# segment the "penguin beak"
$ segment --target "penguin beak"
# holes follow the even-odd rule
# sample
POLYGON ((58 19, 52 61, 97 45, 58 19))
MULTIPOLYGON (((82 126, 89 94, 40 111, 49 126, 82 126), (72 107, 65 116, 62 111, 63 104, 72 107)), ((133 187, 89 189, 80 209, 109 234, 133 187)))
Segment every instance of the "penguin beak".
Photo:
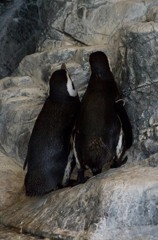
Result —
POLYGON ((66 65, 67 64, 63 63, 62 62, 61 69, 67 70, 66 65))

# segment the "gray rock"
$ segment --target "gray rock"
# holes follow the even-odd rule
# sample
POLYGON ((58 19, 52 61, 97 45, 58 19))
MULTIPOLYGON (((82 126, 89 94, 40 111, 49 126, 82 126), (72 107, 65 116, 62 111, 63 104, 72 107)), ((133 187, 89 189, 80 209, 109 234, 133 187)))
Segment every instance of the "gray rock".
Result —
MULTIPOLYGON (((0 225, 0 240, 5 240, 3 239, 8 240, 38 240, 42 238, 34 237, 29 235, 25 235, 19 232, 19 233, 13 230, 14 229, 10 230, 9 228, 5 228, 5 227, 0 225)), ((44 238, 46 240, 50 240, 45 238, 44 238)))
POLYGON ((0 3, 0 15, 2 15, 6 10, 7 12, 8 7, 10 7, 11 3, 12 5, 13 0, 1 0, 0 3))
POLYGON ((140 161, 134 161, 132 162, 128 161, 127 164, 126 164, 122 167, 127 168, 133 166, 137 166, 139 165, 145 167, 145 166, 152 167, 158 167, 158 153, 157 153, 150 155, 150 157, 142 160, 140 161))
POLYGON ((99 1, 78 1, 76 0, 72 2, 61 1, 59 5, 58 1, 53 1, 49 6, 48 12, 50 24, 49 23, 49 28, 55 29, 70 35, 74 39, 75 39, 83 44, 90 45, 94 45, 107 43, 111 43, 111 40, 116 40, 115 35, 121 27, 124 22, 143 20, 145 17, 147 7, 143 1, 119 1, 121 0, 113 1, 105 1, 107 0, 99 1))
POLYGON ((45 15, 40 10, 42 6, 42 1, 38 0, 34 1, 25 0, 17 0, 13 1, 2 1, 4 2, 2 10, 0 8, 0 68, 0 79, 12 73, 24 56, 34 52, 36 48, 37 42, 39 38, 41 31, 45 26, 45 15))
POLYGON ((141 226, 137 227, 119 228, 111 228, 106 226, 106 220, 103 220, 96 232, 91 235, 89 239, 92 240, 116 240, 114 239, 121 240, 157 240, 158 228, 157 226, 141 226))
POLYGON ((34 84, 31 78, 27 76, 28 77, 16 77, 18 78, 11 77, 5 78, 0 81, 0 100, 1 98, 0 105, 0 149, 4 152, 15 158, 19 161, 21 161, 25 159, 29 139, 33 126, 39 112, 46 97, 46 91, 44 91, 44 87, 38 86, 34 84))
POLYGON ((121 229, 124 240, 126 235, 129 239, 139 239, 139 237, 145 237, 146 233, 146 239, 156 239, 156 234, 158 234, 158 214, 157 210, 158 200, 158 168, 135 166, 132 167, 115 169, 99 175, 90 179, 84 184, 76 186, 72 188, 67 188, 53 192, 42 197, 34 198, 25 197, 22 192, 19 200, 16 203, 0 213, 0 223, 19 229, 24 232, 39 236, 56 238, 57 240, 60 234, 61 239, 96 239, 93 237, 98 235, 97 239, 110 239, 118 234, 121 240, 121 229), (99 238, 99 234, 103 234, 103 238, 99 238), (116 229, 116 232, 112 232, 112 229, 116 229), (133 234, 137 238, 132 238, 133 234), (137 230, 139 226, 140 231, 137 230))
POLYGON ((147 21, 151 22, 150 21, 158 22, 158 6, 153 6, 149 7, 149 8, 147 12, 147 21))
POLYGON ((8 208, 9 206, 13 204, 13 202, 15 203, 21 194, 22 188, 23 188, 24 174, 22 170, 22 168, 15 160, 15 159, 8 158, 7 156, 0 152, 0 174, 1 178, 0 185, 0 210, 8 208))
POLYGON ((157 60, 156 60, 158 52, 157 46, 158 38, 158 27, 157 23, 151 22, 145 22, 143 23, 132 24, 125 26, 122 30, 120 48, 119 47, 121 61, 120 65, 122 70, 120 70, 121 73, 119 77, 121 86, 124 93, 128 100, 127 107, 132 124, 133 128, 135 143, 133 150, 134 156, 132 155, 131 159, 140 160, 147 157, 151 154, 158 152, 158 104, 157 100, 158 92, 158 77, 157 60))
POLYGON ((102 1, 101 3, 97 1, 93 1, 92 3, 86 1, 83 3, 77 2, 77 4, 74 4, 72 12, 67 15, 65 21, 64 31, 80 41, 88 45, 94 45, 106 43, 111 43, 112 39, 115 40, 115 35, 121 27, 124 22, 128 22, 134 20, 139 20, 143 19, 146 11, 146 7, 143 2, 137 1, 102 1))
POLYGON ((73 44, 74 40, 76 41, 75 45, 77 45, 77 42, 82 45, 92 45, 109 44, 113 48, 117 49, 119 42, 119 32, 121 29, 123 24, 129 22, 133 22, 144 21, 148 19, 156 21, 157 17, 157 10, 155 10, 157 6, 157 0, 136 1, 126 1, 122 0, 108 1, 104 0, 100 1, 60 1, 54 0, 56 1, 45 1, 45 8, 48 15, 48 26, 44 34, 42 34, 39 43, 38 50, 48 49, 65 45, 64 40, 69 44, 73 44))

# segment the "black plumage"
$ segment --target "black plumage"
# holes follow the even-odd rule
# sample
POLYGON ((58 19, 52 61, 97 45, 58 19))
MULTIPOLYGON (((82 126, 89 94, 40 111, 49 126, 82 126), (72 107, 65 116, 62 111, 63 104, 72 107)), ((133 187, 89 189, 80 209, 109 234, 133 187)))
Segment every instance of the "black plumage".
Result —
POLYGON ((65 171, 69 161, 73 160, 68 158, 72 147, 71 140, 72 134, 79 105, 79 99, 77 93, 71 96, 67 89, 68 77, 69 79, 70 88, 72 83, 73 93, 76 93, 72 82, 68 75, 67 71, 65 69, 61 69, 54 72, 51 77, 49 82, 50 86, 50 90, 49 95, 45 102, 43 107, 35 123, 30 139, 28 146, 28 150, 24 166, 28 165, 25 181, 26 194, 30 196, 38 195, 42 195, 52 190, 54 190, 64 185, 68 181, 71 170, 72 169, 68 169, 64 180, 65 171))
POLYGON ((78 173, 78 182, 84 181, 84 171, 86 167, 90 168, 94 176, 99 173, 104 169, 108 169, 112 166, 114 167, 119 166, 123 163, 122 158, 124 153, 127 148, 126 145, 126 141, 129 148, 131 140, 128 141, 128 134, 130 133, 132 137, 132 131, 131 127, 130 122, 126 123, 129 119, 123 106, 116 101, 121 98, 118 88, 111 71, 107 57, 103 52, 95 52, 90 55, 89 59, 91 70, 91 75, 86 92, 85 93, 81 102, 80 114, 79 115, 76 126, 76 130, 74 142, 74 149, 75 155, 79 170, 78 173), (126 115, 126 119, 124 120, 124 115, 126 115))

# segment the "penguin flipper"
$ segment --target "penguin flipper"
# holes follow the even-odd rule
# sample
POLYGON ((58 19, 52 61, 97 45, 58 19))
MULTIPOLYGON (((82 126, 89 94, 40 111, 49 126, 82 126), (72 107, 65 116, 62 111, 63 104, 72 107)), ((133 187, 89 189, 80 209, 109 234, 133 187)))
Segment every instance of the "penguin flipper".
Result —
POLYGON ((124 134, 125 141, 126 145, 126 149, 130 148, 133 142, 133 138, 132 127, 128 116, 126 111, 124 107, 124 101, 121 99, 119 99, 119 100, 115 102, 115 109, 117 114, 120 119, 122 126, 122 127, 124 134))

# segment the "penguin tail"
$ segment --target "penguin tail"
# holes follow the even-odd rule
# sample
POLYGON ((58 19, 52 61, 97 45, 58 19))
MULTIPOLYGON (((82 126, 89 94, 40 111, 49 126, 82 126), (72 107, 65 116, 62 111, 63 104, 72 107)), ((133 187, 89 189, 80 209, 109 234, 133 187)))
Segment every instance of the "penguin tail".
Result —
POLYGON ((95 175, 101 172, 102 171, 102 167, 105 166, 108 168, 110 168, 110 163, 112 158, 112 154, 110 150, 106 144, 105 144, 101 138, 95 138, 97 139, 93 139, 89 145, 89 158, 92 162, 92 164, 94 167, 92 169, 93 175, 95 175))

